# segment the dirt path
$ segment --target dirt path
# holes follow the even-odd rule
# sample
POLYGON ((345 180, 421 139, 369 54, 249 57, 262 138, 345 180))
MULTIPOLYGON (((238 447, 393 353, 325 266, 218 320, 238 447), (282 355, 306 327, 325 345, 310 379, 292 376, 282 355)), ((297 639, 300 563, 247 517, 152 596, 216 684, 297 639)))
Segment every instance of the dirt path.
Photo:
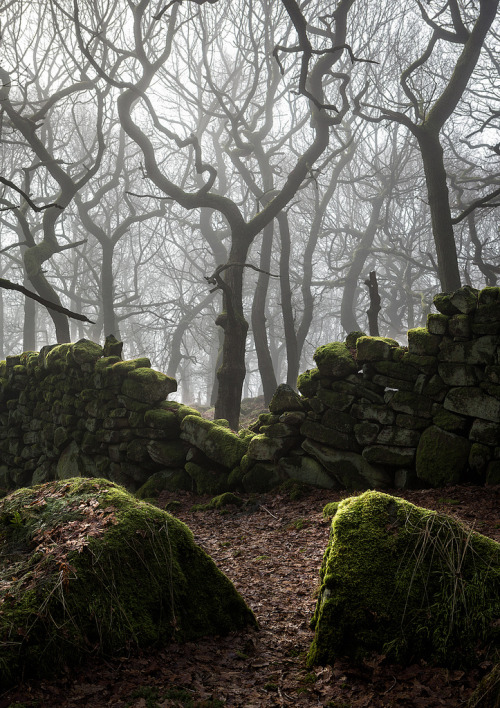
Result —
MULTIPOLYGON (((233 582, 256 614, 261 629, 222 638, 211 638, 185 645, 172 645, 163 650, 136 652, 107 661, 92 661, 76 670, 66 671, 57 680, 27 683, 0 697, 0 708, 63 707, 86 706, 90 708, 114 707, 147 708, 178 706, 209 708, 226 705, 245 708, 275 706, 322 706, 332 708, 414 708, 455 707, 463 705, 479 679, 490 667, 485 661, 479 669, 467 672, 428 667, 422 662, 406 668, 388 664, 383 656, 377 656, 359 667, 341 659, 331 666, 305 670, 304 657, 311 641, 309 622, 315 604, 314 592, 318 582, 318 570, 327 541, 329 525, 320 514, 325 503, 339 499, 340 495, 319 489, 296 501, 291 501, 286 494, 264 494, 250 512, 190 512, 191 504, 206 500, 186 494, 162 495, 161 505, 175 499, 181 502, 174 514, 189 525, 199 543, 233 582)), ((500 488, 452 487, 447 489, 406 492, 400 495, 417 504, 455 514, 481 532, 500 541, 500 488)))

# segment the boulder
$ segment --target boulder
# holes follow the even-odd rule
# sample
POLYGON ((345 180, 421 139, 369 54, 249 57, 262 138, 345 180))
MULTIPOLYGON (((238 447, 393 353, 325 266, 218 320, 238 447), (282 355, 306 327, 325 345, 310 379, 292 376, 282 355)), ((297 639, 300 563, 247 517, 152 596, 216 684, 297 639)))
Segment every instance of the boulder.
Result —
POLYGON ((307 660, 308 665, 332 664, 336 658, 347 655, 358 660, 374 652, 387 655, 390 660, 405 663, 420 659, 452 667, 466 666, 476 661, 476 650, 483 650, 482 661, 489 650, 494 651, 496 624, 500 611, 500 544, 466 527, 452 517, 415 506, 404 500, 379 492, 371 491, 341 501, 332 522, 330 538, 320 572, 321 587, 312 623, 315 633, 307 660))
POLYGON ((1 586, 0 640, 2 647, 2 667, 0 685, 3 690, 24 675, 48 676, 60 667, 73 664, 90 654, 101 656, 120 655, 132 646, 160 645, 172 641, 191 641, 205 635, 222 634, 256 624, 254 616, 228 579, 221 573, 207 554, 195 544, 190 530, 182 523, 164 511, 134 498, 123 489, 103 479, 91 480, 78 478, 19 490, 0 500, 1 586))

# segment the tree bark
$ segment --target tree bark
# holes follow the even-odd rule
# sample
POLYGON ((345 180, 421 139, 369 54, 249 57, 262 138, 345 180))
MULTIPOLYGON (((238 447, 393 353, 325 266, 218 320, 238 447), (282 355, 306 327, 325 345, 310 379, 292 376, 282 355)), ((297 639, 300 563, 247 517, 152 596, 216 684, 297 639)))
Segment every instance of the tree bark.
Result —
POLYGON ((268 273, 270 269, 274 229, 272 221, 263 230, 260 258, 260 270, 253 299, 251 320, 252 324, 252 331, 255 344, 260 377, 262 382, 265 404, 268 405, 278 385, 269 348, 266 323, 266 308, 269 279, 268 273))
POLYGON ((295 389, 297 385, 297 379, 299 371, 299 355, 292 303, 292 297, 289 274, 290 264, 291 242, 288 218, 286 212, 281 212, 278 217, 281 243, 280 264, 280 281, 281 301, 287 358, 287 384, 295 389))
POLYGON ((379 337, 378 317, 381 307, 381 300, 378 289, 378 284, 376 275, 376 271, 371 271, 368 279, 364 281, 366 286, 368 287, 370 302, 369 308, 367 312, 369 327, 369 335, 379 337))
POLYGON ((424 126, 415 131, 421 153, 424 169, 433 232, 437 258, 438 271, 441 287, 444 292, 450 292, 460 288, 461 284, 456 247, 449 201, 449 192, 447 184, 447 175, 444 163, 444 155, 439 136, 424 126))

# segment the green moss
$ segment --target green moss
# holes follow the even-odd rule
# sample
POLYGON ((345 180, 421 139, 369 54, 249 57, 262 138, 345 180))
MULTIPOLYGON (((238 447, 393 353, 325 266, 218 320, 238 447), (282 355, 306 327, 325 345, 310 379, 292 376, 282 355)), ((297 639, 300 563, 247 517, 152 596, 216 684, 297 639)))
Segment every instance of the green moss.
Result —
POLYGON ((408 330, 408 343, 409 353, 419 356, 431 356, 436 355, 439 351, 439 345, 442 339, 440 335, 431 334, 427 328, 416 328, 408 330))
POLYGON ((75 479, 19 490, 0 501, 0 560, 2 611, 0 615, 1 676, 0 684, 4 689, 21 674, 45 676, 88 655, 115 655, 131 646, 189 640, 208 634, 218 634, 255 624, 253 616, 231 584, 201 549, 195 545, 189 528, 167 513, 136 500, 123 489, 105 480, 75 479))
POLYGON ((99 344, 83 339, 71 345, 70 354, 71 357, 75 363, 80 365, 88 363, 94 365, 96 361, 103 356, 104 352, 103 348, 99 344))
POLYGON ((345 341, 347 347, 351 349, 355 349, 356 347, 357 340, 362 337, 367 336, 365 332, 359 331, 352 331, 346 336, 345 341))
POLYGON ((500 612, 500 544, 472 531, 448 516, 417 507, 403 500, 378 492, 367 492, 342 501, 332 522, 331 535, 320 572, 321 588, 312 624, 316 633, 307 658, 308 665, 332 663, 336 657, 346 655, 358 659, 374 651, 400 662, 414 661, 420 657, 449 666, 466 665, 475 661, 477 647, 492 648, 499 633, 493 622, 500 612))
POLYGON ((147 480, 135 493, 136 498, 140 499, 157 498, 161 491, 192 490, 192 480, 184 469, 174 469, 170 470, 162 470, 151 475, 147 480))
POLYGON ((315 362, 321 376, 329 377, 342 378, 350 374, 357 372, 360 367, 355 360, 345 342, 333 342, 317 348, 313 356, 315 362))
MULTIPOLYGON (((155 404, 165 399, 168 394, 177 391, 177 382, 172 378, 162 373, 152 369, 144 367, 140 367, 128 372, 123 382, 121 388, 123 394, 143 403, 155 404)), ((115 364, 114 367, 121 365, 115 364)))
POLYGON ((388 360, 392 358, 392 350, 400 347, 397 341, 391 338, 381 337, 373 337, 365 336, 359 338, 356 344, 358 362, 366 362, 388 360))
POLYGON ((198 494, 219 494, 227 490, 228 486, 228 474, 223 472, 205 467, 192 462, 185 463, 185 469, 192 481, 192 486, 198 494))
POLYGON ((231 505, 240 507, 245 503, 243 499, 230 492, 226 492, 214 497, 207 504, 197 504, 192 507, 192 511, 198 511, 219 510, 231 505))
POLYGON ((227 428, 215 424, 198 416, 186 416, 181 422, 181 438, 187 441, 202 451, 208 458, 230 470, 237 466, 247 450, 248 444, 227 428))
POLYGON ((326 519, 330 519, 334 517, 337 512, 340 502, 341 501, 337 501, 335 502, 331 502, 326 504, 323 509, 322 513, 324 518, 326 519))
POLYGON ((180 426, 178 418, 175 412, 158 408, 156 409, 151 409, 145 412, 144 417, 144 422, 146 426, 161 430, 165 430, 177 436, 180 434, 180 426))

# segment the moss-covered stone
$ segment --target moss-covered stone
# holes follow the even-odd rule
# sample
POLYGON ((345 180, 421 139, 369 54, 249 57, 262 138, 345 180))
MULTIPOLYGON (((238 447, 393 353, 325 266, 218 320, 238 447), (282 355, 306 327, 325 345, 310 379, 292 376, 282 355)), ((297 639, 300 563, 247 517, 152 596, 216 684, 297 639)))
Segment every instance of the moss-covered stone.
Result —
POLYGON ((352 331, 346 336, 345 341, 346 344, 349 349, 356 349, 356 345, 359 338, 367 336, 365 332, 359 331, 352 331))
POLYGON ((329 473, 337 483, 339 487, 350 490, 371 488, 375 487, 384 488, 391 486, 392 479, 386 470, 372 465, 359 454, 349 451, 341 451, 307 438, 302 444, 303 450, 317 460, 329 473))
POLYGON ((460 312, 456 306, 452 304, 451 299, 452 293, 438 293, 433 298, 433 303, 438 312, 447 316, 451 316, 459 313, 460 312))
POLYGON ((429 313, 427 317, 427 328, 430 333, 439 335, 443 335, 447 333, 448 321, 448 316, 441 313, 429 313))
POLYGON ((220 470, 212 468, 206 465, 203 466, 193 462, 186 462, 185 469, 192 481, 191 487, 199 494, 219 494, 227 491, 228 485, 227 481, 228 477, 228 473, 220 470))
POLYGON ((109 481, 80 479, 44 485, 18 491, 0 501, 1 575, 2 612, 0 616, 0 640, 2 644, 1 687, 5 688, 21 675, 46 676, 87 656, 90 648, 96 655, 114 655, 130 647, 194 639, 207 634, 221 634, 255 624, 254 617, 230 582, 195 543, 188 528, 166 512, 139 501, 109 481))
POLYGON ((489 462, 492 456, 492 452, 491 448, 480 443, 474 442, 470 449, 468 463, 470 468, 474 473, 479 475, 484 473, 489 462))
POLYGON ((408 347, 409 353, 419 356, 433 356, 437 354, 439 350, 439 346, 442 338, 438 335, 431 334, 426 328, 416 328, 408 330, 407 334, 408 338, 408 347))
POLYGON ((433 400, 427 397, 416 393, 401 391, 396 391, 394 392, 387 392, 386 397, 387 402, 390 408, 398 412, 421 417, 430 418, 432 414, 433 400))
POLYGON ((84 339, 82 339, 71 345, 70 352, 71 357, 75 363, 79 365, 87 364, 95 364, 96 361, 103 356, 104 352, 103 348, 98 344, 84 339))
MULTIPOLYGON (((166 398, 169 393, 177 391, 177 382, 172 378, 162 373, 149 368, 140 368, 129 371, 120 388, 123 394, 143 403, 154 404, 159 402, 166 398)), ((118 366, 118 363, 113 366, 118 366)))
POLYGON ((248 446, 247 456, 255 460, 272 460, 286 453, 293 444, 293 440, 289 437, 268 437, 264 433, 253 436, 248 446))
POLYGON ((451 389, 444 400, 443 405, 446 409, 458 413, 472 417, 485 419, 494 422, 500 422, 500 400, 483 392, 480 388, 472 387, 458 387, 451 389))
POLYGON ((307 455, 292 455, 288 457, 284 457, 279 460, 278 467, 281 471, 291 479, 312 486, 325 489, 339 489, 338 483, 318 461, 307 455))
POLYGON ((341 378, 358 371, 359 367, 346 344, 342 342, 334 342, 319 347, 316 350, 313 357, 321 376, 341 378))
POLYGON ((320 377, 319 370, 315 368, 315 369, 305 371, 298 376, 297 383, 297 389, 303 396, 308 398, 314 396, 319 385, 319 381, 320 377))
POLYGON ((279 415, 287 411, 303 411, 303 404, 299 396, 291 387, 286 384, 280 384, 276 390, 269 404, 269 409, 272 414, 279 415))
POLYGON ((372 464, 377 465, 393 467, 402 467, 411 465, 415 456, 415 449, 410 447, 405 447, 385 444, 381 445, 375 445, 365 446, 362 453, 364 459, 372 464))
POLYGON ((208 458, 230 470, 236 467, 247 450, 245 442, 229 429, 215 425, 212 421, 206 420, 198 416, 187 415, 181 422, 181 438, 200 449, 208 458))
POLYGON ((359 338, 356 343, 357 357, 358 362, 362 363, 367 362, 376 362, 392 359, 392 350, 399 347, 398 342, 392 338, 382 337, 373 337, 365 336, 359 338))
POLYGON ((186 459, 186 445, 178 439, 169 441, 157 440, 152 440, 147 443, 147 451, 150 457, 153 461, 166 467, 182 467, 186 459))
POLYGON ((454 433, 465 433, 467 426, 467 421, 465 417, 453 413, 443 408, 439 408, 434 414, 433 419, 433 424, 446 431, 454 433))
POLYGON ((269 463, 261 462, 256 462, 243 476, 241 482, 245 491, 249 493, 259 493, 266 492, 280 485, 286 478, 285 473, 276 466, 269 463))
POLYGON ((308 665, 332 664, 337 657, 348 655, 358 660, 375 651, 399 662, 414 661, 418 658, 454 667, 474 663, 478 646, 491 647, 496 631, 493 620, 499 616, 500 544, 466 528, 453 518, 417 507, 403 500, 378 492, 372 491, 341 501, 333 519, 330 538, 320 571, 321 587, 312 625, 316 632, 307 659, 308 665))
POLYGON ((466 285, 453 292, 450 296, 450 303, 457 309, 459 313, 466 314, 474 312, 478 308, 479 290, 470 286, 466 285))
POLYGON ((144 424, 153 428, 166 431, 169 435, 169 437, 178 437, 180 434, 180 422, 175 412, 170 410, 166 410, 159 408, 155 408, 146 411, 144 415, 144 424))
POLYGON ((470 444, 467 439, 444 430, 434 425, 423 431, 417 448, 416 459, 416 471, 418 478, 435 487, 456 484, 461 481, 462 475, 467 466, 470 444))
POLYGON ((214 497, 206 504, 198 504, 192 507, 192 511, 200 511, 219 510, 229 506, 241 507, 245 504, 245 500, 231 492, 226 492, 214 497))
POLYGON ((167 491, 172 492, 180 490, 193 491, 193 480, 182 467, 181 469, 167 469, 156 472, 149 477, 139 489, 135 492, 135 496, 140 499, 153 499, 157 497, 161 491, 167 491))
POLYGON ((301 435, 316 441, 327 444, 342 450, 347 450, 352 449, 357 450, 357 444, 353 435, 326 426, 311 420, 306 420, 300 428, 301 435))

